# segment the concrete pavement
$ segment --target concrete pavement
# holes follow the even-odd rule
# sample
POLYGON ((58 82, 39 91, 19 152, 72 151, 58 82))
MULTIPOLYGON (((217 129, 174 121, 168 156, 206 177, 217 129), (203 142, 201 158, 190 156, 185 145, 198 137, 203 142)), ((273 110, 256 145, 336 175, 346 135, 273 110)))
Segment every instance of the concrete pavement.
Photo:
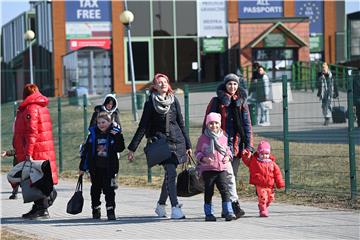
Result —
MULTIPOLYGON (((31 208, 31 204, 23 204, 20 193, 18 200, 8 200, 11 190, 10 186, 7 182, 6 177, 1 175, 1 223, 4 228, 25 234, 32 234, 37 236, 41 239, 181 239, 359 239, 359 211, 347 211, 283 204, 275 202, 270 208, 270 218, 258 218, 257 202, 242 202, 242 207, 246 212, 246 216, 235 221, 227 222, 219 218, 217 222, 205 222, 203 214, 203 194, 188 198, 179 198, 187 218, 183 220, 173 220, 155 217, 154 207, 159 195, 159 190, 140 188, 120 187, 116 192, 116 221, 107 221, 103 200, 102 215, 102 220, 91 220, 91 210, 89 189, 91 184, 84 182, 84 196, 85 200, 83 212, 77 215, 66 214, 66 204, 72 195, 76 185, 75 181, 61 180, 57 188, 58 196, 54 204, 49 210, 51 218, 44 220, 23 220, 20 216, 31 208)), ((221 201, 220 197, 214 197, 215 215, 219 217, 221 209, 221 201)), ((171 208, 168 206, 168 214, 171 208)))

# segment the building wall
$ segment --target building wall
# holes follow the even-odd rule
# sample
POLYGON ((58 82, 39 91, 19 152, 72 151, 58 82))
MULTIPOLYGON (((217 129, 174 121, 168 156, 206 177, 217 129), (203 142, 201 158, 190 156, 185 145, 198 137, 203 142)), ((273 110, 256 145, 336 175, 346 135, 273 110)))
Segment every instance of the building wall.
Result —
POLYGON ((63 96, 63 78, 64 80, 63 73, 62 60, 62 56, 66 54, 66 47, 65 24, 65 1, 52 1, 53 24, 53 28, 54 46, 53 52, 54 66, 54 76, 55 96, 63 96))
POLYGON ((326 23, 324 27, 324 52, 325 62, 334 63, 335 63, 335 44, 336 22, 336 2, 334 1, 324 1, 324 23, 326 23))

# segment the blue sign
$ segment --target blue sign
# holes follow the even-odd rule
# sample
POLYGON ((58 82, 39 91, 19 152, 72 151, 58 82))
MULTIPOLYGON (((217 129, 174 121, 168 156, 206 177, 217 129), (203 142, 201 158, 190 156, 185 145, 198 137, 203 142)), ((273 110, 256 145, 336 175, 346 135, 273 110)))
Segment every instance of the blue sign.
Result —
POLYGON ((323 2, 322 0, 318 0, 306 1, 296 0, 295 5, 295 12, 296 16, 307 17, 309 18, 310 28, 310 33, 323 33, 323 2))
POLYGON ((65 1, 66 13, 66 22, 102 22, 111 21, 111 2, 107 0, 79 0, 75 1, 65 1))
POLYGON ((239 0, 238 6, 239 10, 239 18, 243 19, 246 18, 278 18, 283 17, 283 1, 281 0, 255 0, 251 1, 245 0, 239 0))

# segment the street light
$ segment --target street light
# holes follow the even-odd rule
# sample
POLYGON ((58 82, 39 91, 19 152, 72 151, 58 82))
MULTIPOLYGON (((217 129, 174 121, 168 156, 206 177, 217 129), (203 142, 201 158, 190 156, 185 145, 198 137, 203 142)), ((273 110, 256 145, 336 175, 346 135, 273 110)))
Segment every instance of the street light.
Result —
POLYGON ((29 52, 30 68, 30 83, 32 84, 34 83, 33 74, 33 70, 32 53, 32 41, 35 37, 35 33, 31 30, 29 30, 25 32, 24 36, 25 40, 29 41, 29 52))
POLYGON ((134 121, 138 122, 138 115, 136 107, 136 95, 135 78, 134 67, 132 49, 131 38, 131 34, 130 30, 131 26, 131 22, 133 22, 134 18, 134 16, 132 12, 127 9, 127 1, 124 1, 125 11, 123 11, 120 15, 120 20, 124 25, 126 27, 128 40, 128 50, 130 66, 131 77, 132 89, 132 109, 134 120, 134 121))

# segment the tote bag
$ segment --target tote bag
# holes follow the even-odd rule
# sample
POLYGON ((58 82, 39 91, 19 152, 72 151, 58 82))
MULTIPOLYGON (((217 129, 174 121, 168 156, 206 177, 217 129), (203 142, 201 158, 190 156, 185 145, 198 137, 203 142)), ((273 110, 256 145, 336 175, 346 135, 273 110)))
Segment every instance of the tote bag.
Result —
POLYGON ((201 193, 204 192, 204 184, 197 172, 196 169, 196 164, 194 160, 190 154, 189 157, 189 163, 184 163, 182 172, 180 172, 177 178, 177 196, 184 197, 190 197, 201 193))
POLYGON ((150 168, 156 165, 161 163, 165 160, 171 157, 171 153, 168 142, 167 141, 167 137, 162 134, 152 138, 151 142, 147 144, 144 150, 146 156, 148 167, 150 168))
POLYGON ((71 198, 67 204, 67 207, 66 212, 74 215, 82 212, 82 211, 84 200, 82 192, 82 188, 83 184, 82 179, 83 181, 83 175, 79 176, 75 191, 74 195, 71 198))
POLYGON ((30 178, 26 178, 20 182, 21 190, 22 190, 23 202, 26 203, 35 201, 46 198, 47 197, 41 190, 34 186, 31 186, 31 183, 30 178))

